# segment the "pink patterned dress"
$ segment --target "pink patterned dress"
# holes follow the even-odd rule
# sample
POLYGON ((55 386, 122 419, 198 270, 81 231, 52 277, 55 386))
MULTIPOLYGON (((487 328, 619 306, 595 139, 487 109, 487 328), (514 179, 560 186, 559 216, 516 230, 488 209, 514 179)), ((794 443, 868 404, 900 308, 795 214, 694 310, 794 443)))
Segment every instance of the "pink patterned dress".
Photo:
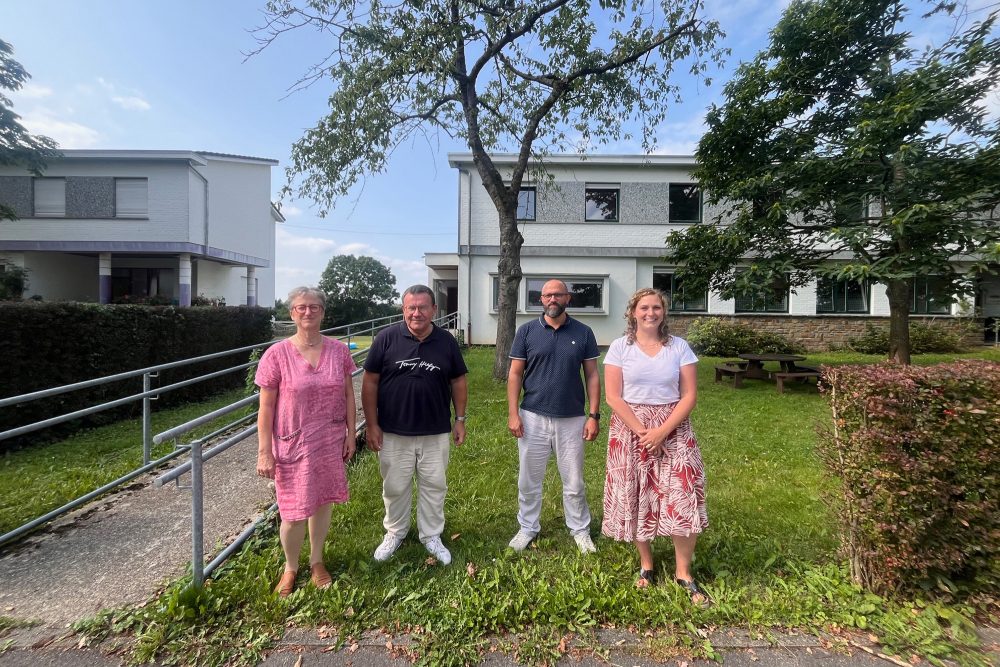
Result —
MULTIPOLYGON (((603 535, 619 541, 649 541, 658 536, 687 536, 700 533, 709 525, 705 502, 705 480, 702 459, 689 419, 683 420, 665 442, 666 454, 651 454, 639 444, 639 437, 617 416, 613 415, 610 422, 603 507, 604 512, 602 530, 603 535)), ((672 342, 659 354, 664 356, 656 360, 660 366, 667 365, 674 372, 665 374, 654 368, 653 362, 629 349, 631 361, 610 360, 611 365, 621 365, 623 373, 624 398, 631 382, 636 382, 639 374, 643 374, 641 381, 649 384, 650 371, 656 370, 655 381, 677 381, 681 360, 696 359, 682 339, 672 337, 672 342)), ((628 403, 638 420, 647 427, 657 427, 667 419, 676 404, 676 399, 669 403, 628 403)), ((605 362, 612 358, 614 343, 605 362)), ((677 394, 677 384, 673 385, 672 395, 677 394)))
POLYGON ((320 357, 315 369, 301 356, 291 341, 287 339, 268 348, 260 359, 255 378, 255 385, 278 390, 272 434, 272 449, 275 460, 275 486, 280 515, 286 522, 309 518, 322 504, 347 502, 349 496, 343 458, 343 447, 346 435, 346 412, 345 383, 351 383, 351 373, 357 368, 345 343, 324 337, 320 357))

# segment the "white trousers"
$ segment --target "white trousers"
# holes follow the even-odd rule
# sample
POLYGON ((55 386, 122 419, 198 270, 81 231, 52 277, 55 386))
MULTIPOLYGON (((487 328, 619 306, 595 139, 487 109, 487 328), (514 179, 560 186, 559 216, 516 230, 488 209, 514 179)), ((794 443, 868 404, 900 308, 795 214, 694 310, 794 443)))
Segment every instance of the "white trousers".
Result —
POLYGON ((383 432, 383 444, 379 456, 379 467, 383 482, 383 499, 385 507, 384 527, 387 533, 403 539, 409 531, 412 500, 412 481, 416 473, 418 489, 417 523, 420 541, 438 536, 445 530, 444 505, 447 489, 446 473, 450 454, 450 433, 422 436, 405 436, 383 432))
POLYGON ((584 454, 583 428, 586 420, 585 416, 560 418, 541 415, 525 410, 519 410, 523 428, 523 437, 518 439, 519 459, 518 499, 519 503, 518 521, 523 531, 534 535, 539 534, 543 483, 549 456, 554 452, 563 487, 563 506, 567 526, 572 535, 589 531, 591 517, 587 501, 583 472, 584 454))

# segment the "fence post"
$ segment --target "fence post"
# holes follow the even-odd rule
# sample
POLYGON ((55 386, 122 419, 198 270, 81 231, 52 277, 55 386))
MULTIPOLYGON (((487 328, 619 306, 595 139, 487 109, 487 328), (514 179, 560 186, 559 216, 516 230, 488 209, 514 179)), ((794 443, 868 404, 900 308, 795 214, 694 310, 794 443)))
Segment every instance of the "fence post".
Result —
MULTIPOLYGON (((143 465, 147 465, 151 461, 152 439, 151 412, 151 398, 145 395, 142 401, 142 427, 143 449, 143 465)), ((149 392, 151 388, 151 373, 147 372, 143 374, 143 393, 149 392)))
POLYGON ((204 520, 203 513, 203 471, 202 448, 201 442, 197 439, 191 442, 192 507, 192 567, 193 585, 200 589, 204 582, 204 560, 203 537, 204 520))

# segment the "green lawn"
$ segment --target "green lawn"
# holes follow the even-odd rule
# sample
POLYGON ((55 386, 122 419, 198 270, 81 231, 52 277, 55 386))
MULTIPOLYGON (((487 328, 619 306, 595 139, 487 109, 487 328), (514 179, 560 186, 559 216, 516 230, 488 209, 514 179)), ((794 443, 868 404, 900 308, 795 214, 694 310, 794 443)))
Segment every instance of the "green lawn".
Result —
MULTIPOLYGON (((695 571, 716 602, 709 610, 694 609, 670 579, 673 553, 667 540, 655 543, 661 584, 646 592, 635 589, 637 561, 633 546, 598 538, 596 555, 581 556, 564 528, 558 476, 552 464, 546 482, 542 516, 543 531, 534 548, 517 555, 504 548, 516 529, 517 447, 506 431, 505 387, 491 380, 492 348, 476 348, 465 353, 471 370, 468 442, 451 454, 445 540, 455 556, 451 567, 429 564, 412 528, 411 537, 388 563, 375 563, 370 556, 382 537, 380 479, 375 456, 360 454, 349 470, 351 501, 336 508, 325 555, 335 586, 322 593, 308 585, 304 566, 298 591, 284 602, 270 594, 282 561, 273 526, 226 566, 203 592, 182 592, 184 581, 176 583, 153 606, 110 612, 80 627, 90 633, 131 632, 139 639, 133 659, 145 661, 158 654, 183 663, 215 664, 258 659, 289 625, 326 626, 343 639, 373 627, 414 633, 414 655, 431 664, 475 661, 491 642, 531 664, 552 660, 563 632, 586 634, 599 625, 656 631, 660 644, 692 655, 711 656, 715 653, 697 633, 698 627, 732 625, 762 630, 774 625, 820 630, 834 625, 876 634, 886 651, 954 659, 965 664, 985 664, 959 610, 935 604, 883 600, 854 588, 838 555, 832 500, 823 494, 832 487, 813 452, 818 425, 828 418, 825 402, 813 386, 794 385, 780 396, 771 382, 746 381, 740 390, 713 381, 714 358, 699 364, 699 403, 692 417, 707 467, 709 526, 697 549, 695 571)), ((608 412, 605 406, 600 439, 587 446, 586 467, 594 536, 599 534, 608 412)), ((880 360, 862 355, 811 354, 808 363, 854 363, 880 360)), ((1000 361, 1000 353, 993 349, 973 355, 1000 361)), ((921 357, 916 363, 939 361, 945 357, 921 357)))
MULTIPOLYGON (((142 462, 142 423, 141 417, 100 427, 89 429, 61 441, 0 453, 0 534, 10 531, 141 466, 142 462)), ((152 424, 154 434, 189 421, 201 415, 233 403, 247 395, 243 389, 223 393, 209 401, 186 405, 153 413, 152 424)), ((181 442, 188 442, 195 437, 209 433, 244 414, 240 412, 233 415, 228 415, 198 429, 181 442)), ((153 459, 169 453, 173 449, 173 442, 154 447, 153 459)))

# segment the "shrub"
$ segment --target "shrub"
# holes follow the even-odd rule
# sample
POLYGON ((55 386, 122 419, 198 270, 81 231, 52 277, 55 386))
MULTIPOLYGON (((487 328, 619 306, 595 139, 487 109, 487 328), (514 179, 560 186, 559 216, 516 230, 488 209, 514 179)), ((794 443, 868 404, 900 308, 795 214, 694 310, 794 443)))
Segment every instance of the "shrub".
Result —
POLYGON ((732 356, 742 353, 791 353, 800 351, 800 348, 781 336, 768 332, 758 331, 746 325, 727 321, 720 318, 697 318, 689 325, 685 338, 696 352, 708 356, 732 356))
POLYGON ((976 589, 995 590, 1000 581, 1000 363, 964 360, 927 367, 900 366, 888 364, 826 368, 822 382, 833 413, 832 426, 819 438, 819 452, 828 470, 840 479, 843 498, 840 511, 843 546, 849 558, 854 579, 877 593, 909 592, 932 587, 954 590, 953 582, 976 589))
MULTIPOLYGON (((909 323, 911 354, 961 352, 964 348, 961 335, 953 330, 937 324, 914 321, 909 323)), ((876 327, 867 322, 865 331, 860 337, 848 339, 848 348, 857 352, 869 354, 887 354, 889 347, 889 333, 888 328, 876 327)))
MULTIPOLYGON (((270 310, 262 308, 187 308, 40 302, 0 303, 0 329, 6 333, 0 351, 4 360, 4 373, 0 374, 0 397, 7 397, 244 346, 271 340, 270 310)), ((140 392, 143 379, 137 377, 0 409, 0 431, 6 430, 140 392)), ((196 400, 242 384, 241 373, 232 373, 163 394, 155 407, 196 400)), ((186 367, 161 371, 153 386, 162 386, 246 362, 248 354, 226 356, 186 367)), ((50 434, 64 433, 84 425, 96 425, 136 413, 141 403, 136 402, 59 427, 50 434)), ((38 439, 39 433, 24 436, 23 443, 38 439)), ((0 449, 15 443, 9 440, 0 442, 0 449)))
POLYGON ((20 300, 23 296, 28 284, 28 270, 20 266, 8 264, 2 267, 4 269, 0 273, 0 301, 9 300, 20 300))

